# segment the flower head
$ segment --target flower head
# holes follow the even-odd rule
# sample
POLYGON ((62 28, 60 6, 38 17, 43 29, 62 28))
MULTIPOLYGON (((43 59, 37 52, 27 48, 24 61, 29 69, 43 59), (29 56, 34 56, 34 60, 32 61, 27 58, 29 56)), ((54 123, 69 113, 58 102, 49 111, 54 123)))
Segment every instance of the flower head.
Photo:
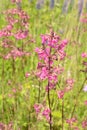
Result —
POLYGON ((87 92, 87 85, 85 85, 83 89, 84 92, 87 92))

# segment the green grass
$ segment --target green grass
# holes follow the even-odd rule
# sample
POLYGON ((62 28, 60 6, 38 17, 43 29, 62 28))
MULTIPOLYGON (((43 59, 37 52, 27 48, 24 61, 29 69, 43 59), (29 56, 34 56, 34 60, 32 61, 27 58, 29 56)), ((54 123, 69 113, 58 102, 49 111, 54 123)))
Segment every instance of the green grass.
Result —
MULTIPOLYGON (((60 5, 56 5, 56 7, 52 10, 45 5, 45 7, 40 10, 35 9, 36 2, 34 2, 30 4, 25 0, 22 4, 22 8, 29 14, 30 18, 29 32, 35 40, 35 43, 29 43, 29 48, 25 48, 31 52, 31 56, 27 58, 26 57, 27 63, 24 69, 25 72, 29 71, 33 72, 32 71, 36 70, 37 62, 38 64, 38 59, 35 52, 34 51, 36 47, 41 46, 41 42, 40 35, 43 34, 47 33, 50 31, 50 27, 52 27, 57 34, 61 36, 62 39, 68 39, 69 43, 66 49, 67 56, 66 60, 65 60, 61 63, 65 70, 62 76, 59 77, 60 86, 65 87, 64 85, 65 81, 69 76, 68 72, 70 73, 70 77, 75 80, 74 89, 70 92, 65 95, 64 102, 65 107, 64 108, 65 119, 70 118, 71 114, 75 101, 77 97, 77 94, 81 87, 83 83, 85 76, 85 74, 79 70, 83 69, 82 64, 81 52, 87 52, 87 32, 83 32, 84 28, 87 28, 87 25, 82 24, 78 19, 76 6, 72 8, 75 8, 71 10, 70 9, 68 14, 64 15, 61 13, 62 3, 62 1, 60 5)), ((28 130, 27 126, 28 128, 29 126, 29 130, 46 130, 50 129, 48 124, 45 120, 40 122, 41 121, 37 121, 34 110, 33 105, 38 102, 38 92, 39 82, 35 77, 31 75, 29 79, 25 78, 22 66, 21 59, 17 59, 15 62, 16 71, 17 72, 13 73, 12 65, 13 61, 9 60, 3 62, 2 58, 0 58, 0 122, 7 124, 11 121, 13 122, 14 126, 14 130, 18 130, 19 126, 21 130, 28 130), (11 90, 16 87, 16 94, 11 90), (10 94, 14 96, 11 97, 7 96, 10 94), (11 83, 9 85, 8 82, 10 79, 11 83), (4 68, 4 76, 3 73, 3 66, 4 68)), ((52 102, 53 118, 54 130, 61 130, 61 110, 62 104, 60 100, 58 100, 57 96, 53 90, 51 94, 52 102)), ((75 112, 74 115, 78 118, 79 122, 77 125, 79 126, 80 130, 84 130, 81 127, 81 123, 84 118, 87 118, 87 106, 84 105, 84 100, 87 100, 87 94, 83 92, 82 91, 79 97, 78 104, 75 112)), ((9 4, 9 0, 3 0, 0 4, 0 28, 4 27, 6 24, 4 16, 1 11, 3 11, 16 6, 9 4)), ((46 82, 44 82, 40 81, 41 93, 40 101, 42 101, 46 97, 44 87, 45 89, 46 82)), ((68 130, 68 126, 65 121, 64 126, 64 130, 68 130)), ((0 51, 4 52, 3 51, 2 48, 0 46, 0 51)), ((22 43, 18 43, 16 44, 20 44, 22 43)), ((1 43, 1 38, 0 41, 1 43)), ((59 90, 58 86, 57 87, 59 90)))

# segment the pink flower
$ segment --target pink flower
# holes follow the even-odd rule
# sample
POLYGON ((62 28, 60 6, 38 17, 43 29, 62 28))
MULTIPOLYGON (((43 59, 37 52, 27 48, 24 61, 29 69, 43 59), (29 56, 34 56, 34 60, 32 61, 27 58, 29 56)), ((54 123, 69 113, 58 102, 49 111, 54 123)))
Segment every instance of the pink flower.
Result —
POLYGON ((82 54, 81 56, 84 58, 87 58, 87 53, 85 52, 83 53, 82 54))
POLYGON ((9 26, 8 24, 6 28, 9 32, 10 31, 14 28, 13 27, 10 23, 9 26))
POLYGON ((48 76, 48 71, 46 67, 42 67, 42 69, 38 72, 35 74, 42 80, 43 80, 47 78, 48 76))
POLYGON ((17 91, 16 88, 13 88, 12 91, 14 93, 18 92, 17 91))
POLYGON ((73 123, 77 122, 77 119, 74 117, 70 119, 65 120, 67 121, 65 122, 69 124, 69 125, 73 125, 73 123))
POLYGON ((61 99, 64 97, 64 92, 65 91, 61 90, 57 92, 58 98, 61 99))
POLYGON ((74 84, 74 80, 72 79, 67 79, 66 82, 65 92, 67 92, 71 90, 72 90, 74 84))
POLYGON ((66 82, 68 86, 72 87, 74 83, 74 80, 72 79, 67 79, 66 82))
POLYGON ((87 120, 84 120, 82 123, 82 127, 85 128, 87 128, 87 120))
POLYGON ((82 18, 80 21, 83 23, 87 23, 87 18, 82 18))
POLYGON ((28 31, 24 31, 24 32, 19 31, 18 33, 14 35, 15 38, 19 40, 20 39, 25 39, 28 35, 28 31))
POLYGON ((69 42, 65 39, 61 41, 61 43, 58 48, 60 50, 64 50, 65 47, 68 43, 69 42))
POLYGON ((48 57, 50 52, 50 50, 51 49, 47 48, 45 50, 38 48, 37 49, 36 47, 35 52, 37 52, 40 60, 44 59, 46 63, 48 61, 48 57))
POLYGON ((87 100, 84 101, 86 102, 84 102, 87 107, 87 100))
POLYGON ((49 110, 51 109, 47 108, 42 112, 42 114, 46 119, 49 123, 50 120, 50 116, 49 116, 51 111, 49 110))
POLYGON ((0 33, 0 37, 4 36, 3 35, 3 31, 1 29, 0 33))
POLYGON ((54 81, 56 84, 58 80, 58 77, 56 73, 51 73, 53 74, 48 75, 48 81, 54 81))
POLYGON ((47 85, 46 87, 46 92, 48 92, 48 89, 51 90, 55 88, 55 83, 49 83, 49 89, 47 85))
POLYGON ((65 58, 66 54, 64 51, 65 50, 60 50, 59 49, 58 54, 60 58, 60 60, 63 60, 65 58))
POLYGON ((11 58, 11 54, 9 53, 3 57, 6 61, 7 60, 11 58))
POLYGON ((40 104, 36 104, 35 103, 34 108, 36 112, 36 114, 40 113, 42 108, 42 105, 40 104))
POLYGON ((48 44, 48 37, 45 35, 41 35, 42 43, 43 44, 48 44))
POLYGON ((25 76, 27 79, 30 75, 31 74, 27 72, 25 75, 25 76))
POLYGON ((12 3, 18 2, 18 3, 23 1, 21 0, 11 0, 12 3))
POLYGON ((10 98, 12 98, 13 95, 9 93, 8 96, 10 98))

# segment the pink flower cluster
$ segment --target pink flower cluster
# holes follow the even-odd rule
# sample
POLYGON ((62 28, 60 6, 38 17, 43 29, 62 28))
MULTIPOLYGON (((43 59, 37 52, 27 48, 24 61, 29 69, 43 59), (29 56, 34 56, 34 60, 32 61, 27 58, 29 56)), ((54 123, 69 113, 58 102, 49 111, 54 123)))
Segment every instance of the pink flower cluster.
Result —
MULTIPOLYGON (((46 119, 49 123, 50 120, 50 116, 49 116, 51 111, 49 110, 51 109, 47 108, 43 110, 42 114, 46 119)), ((50 121, 50 123, 51 123, 51 122, 50 121)))
MULTIPOLYGON (((66 56, 65 51, 64 52, 66 46, 68 42, 66 39, 61 41, 58 35, 57 36, 54 32, 50 31, 52 32, 50 34, 42 35, 41 34, 42 43, 42 47, 40 48, 36 48, 35 50, 38 55, 40 62, 38 63, 37 70, 37 74, 36 72, 37 77, 41 79, 41 80, 45 80, 47 79, 49 83, 49 88, 50 90, 54 88, 55 88, 56 84, 58 81, 58 75, 59 75, 63 72, 64 68, 59 65, 56 66, 54 65, 57 60, 62 61, 60 60, 64 60, 65 56, 66 56)), ((48 91, 48 86, 46 86, 46 91, 48 91)))
POLYGON ((62 99, 64 95, 64 91, 63 90, 59 90, 57 93, 59 99, 62 99))
POLYGON ((13 3, 17 2, 18 3, 23 1, 21 0, 11 0, 12 4, 13 3))
POLYGON ((0 37, 5 37, 12 36, 17 39, 23 39, 27 37, 28 35, 28 28, 29 22, 28 24, 29 20, 29 17, 25 11, 16 9, 9 9, 11 10, 7 10, 7 11, 3 13, 7 15, 6 18, 6 19, 8 23, 8 25, 4 28, 1 30, 0 31, 0 37), (17 30, 19 31, 15 32, 17 33, 13 32, 14 27, 15 29, 15 24, 18 24, 18 28, 19 27, 21 28, 17 30), (15 18, 16 15, 17 18, 15 18))
POLYGON ((64 89, 62 90, 57 91, 58 98, 61 99, 63 98, 65 93, 71 90, 72 90, 74 84, 74 80, 72 79, 67 79, 66 81, 66 85, 64 89))
POLYGON ((16 49, 12 49, 8 54, 4 55, 4 57, 2 58, 6 59, 6 60, 11 58, 16 59, 18 57, 27 56, 31 54, 28 52, 22 51, 21 49, 15 48, 16 49))
POLYGON ((51 111, 50 110, 49 108, 45 108, 42 104, 35 104, 34 107, 37 117, 37 118, 41 116, 44 117, 45 117, 45 118, 49 123, 50 119, 50 115, 49 117, 51 111))
POLYGON ((41 105, 43 104, 35 104, 34 107, 36 114, 39 114, 40 113, 43 106, 41 105))
POLYGON ((66 84, 65 91, 67 92, 71 90, 72 90, 74 84, 74 80, 70 78, 66 80, 66 84))
POLYGON ((71 127, 76 121, 77 123, 77 120, 74 116, 73 118, 69 119, 66 120, 66 124, 67 122, 71 127))
POLYGON ((83 14, 80 20, 82 23, 87 23, 87 13, 85 14, 83 14))
POLYGON ((85 128, 87 128, 87 120, 84 120, 82 123, 82 127, 85 128))
POLYGON ((10 9, 4 12, 4 13, 6 16, 7 24, 8 22, 7 26, 0 30, 0 38, 2 38, 2 44, 1 44, 3 48, 5 48, 7 53, 3 55, 1 53, 0 56, 3 57, 4 59, 8 59, 11 58, 16 59, 18 57, 27 56, 31 55, 29 53, 25 51, 21 48, 16 47, 15 42, 15 40, 21 40, 27 38, 28 38, 29 34, 29 28, 28 30, 29 21, 29 17, 25 11, 17 9, 10 9))

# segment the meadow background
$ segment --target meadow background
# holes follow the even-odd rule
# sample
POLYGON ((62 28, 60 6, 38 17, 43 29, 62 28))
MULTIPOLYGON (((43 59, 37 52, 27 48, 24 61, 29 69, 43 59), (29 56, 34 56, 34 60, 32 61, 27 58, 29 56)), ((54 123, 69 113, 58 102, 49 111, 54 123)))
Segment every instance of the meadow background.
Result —
MULTIPOLYGON (((17 57, 15 60, 13 58, 7 59, 3 58, 5 57, 9 51, 9 48, 4 48, 2 42, 6 38, 0 37, 0 130, 59 130, 87 130, 87 90, 85 91, 83 90, 84 86, 87 86, 87 54, 85 59, 82 57, 82 53, 87 53, 87 21, 82 23, 81 19, 85 17, 87 18, 87 0, 57 0, 51 1, 45 0, 44 2, 41 0, 38 1, 34 0, 23 0, 20 4, 22 10, 24 10, 29 16, 29 37, 25 39, 18 40, 11 37, 10 38, 14 43, 17 48, 21 48, 25 51, 29 52, 28 56, 17 57), (68 79, 73 79, 74 81, 73 89, 64 95, 64 98, 60 99, 58 98, 57 94, 55 94, 54 90, 50 93, 51 101, 52 116, 53 118, 52 129, 50 129, 49 124, 45 118, 41 117, 41 119, 37 119, 37 114, 35 113, 34 104, 42 104, 43 100, 48 101, 47 96, 45 91, 46 81, 41 80, 36 77, 35 73, 37 70, 37 65, 39 61, 38 57, 35 51, 35 47, 41 47, 41 34, 48 34, 52 28, 62 39, 68 39, 68 44, 65 50, 67 55, 65 59, 60 64, 64 69, 64 73, 59 76, 58 81, 57 90, 62 90, 65 86, 65 81, 68 79), (71 121, 71 118, 75 118, 76 121, 71 121), (66 122, 66 120, 70 120, 71 124, 66 122), (22 45, 26 42, 27 44, 22 45), (86 65, 83 64, 85 61, 86 65)), ((0 0, 0 31, 7 25, 6 16, 6 11, 13 8, 19 8, 19 5, 16 3, 12 3, 11 0, 0 0)), ((17 25, 14 30, 16 32, 19 26, 17 25)), ((47 101, 46 103, 47 107, 48 105, 47 101)), ((11 44, 9 40, 9 44, 11 44)))

